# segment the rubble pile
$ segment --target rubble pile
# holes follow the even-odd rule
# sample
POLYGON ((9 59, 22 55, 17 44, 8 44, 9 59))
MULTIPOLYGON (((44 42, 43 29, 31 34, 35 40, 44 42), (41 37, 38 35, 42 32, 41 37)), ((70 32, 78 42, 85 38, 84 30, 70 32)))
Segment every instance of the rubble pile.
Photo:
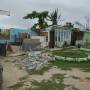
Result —
POLYGON ((21 60, 17 60, 16 63, 18 66, 24 68, 33 70, 31 69, 34 69, 39 70, 45 66, 51 61, 53 61, 53 57, 49 54, 51 53, 43 53, 39 51, 31 51, 33 52, 28 52, 26 57, 25 58, 21 60))

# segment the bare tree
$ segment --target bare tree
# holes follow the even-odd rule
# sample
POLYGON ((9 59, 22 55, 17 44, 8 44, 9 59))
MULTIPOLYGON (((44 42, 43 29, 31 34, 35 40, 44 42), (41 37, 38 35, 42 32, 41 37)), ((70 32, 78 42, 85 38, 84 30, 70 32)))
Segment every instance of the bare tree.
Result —
POLYGON ((76 20, 75 24, 81 27, 86 30, 90 30, 90 16, 85 16, 85 18, 86 24, 83 24, 77 21, 76 20))

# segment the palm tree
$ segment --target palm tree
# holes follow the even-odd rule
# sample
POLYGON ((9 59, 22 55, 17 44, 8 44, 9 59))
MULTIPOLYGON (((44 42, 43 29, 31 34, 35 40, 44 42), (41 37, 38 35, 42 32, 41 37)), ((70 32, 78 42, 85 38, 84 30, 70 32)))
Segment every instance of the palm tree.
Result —
POLYGON ((47 22, 45 22, 45 20, 48 15, 48 11, 39 12, 33 11, 32 13, 28 14, 23 18, 26 19, 33 19, 38 18, 38 23, 34 24, 32 28, 35 29, 36 29, 38 25, 38 29, 42 29, 48 26, 47 22))
POLYGON ((52 23, 52 25, 57 25, 59 20, 61 20, 61 13, 59 16, 58 11, 58 9, 56 9, 56 10, 50 13, 50 16, 49 14, 47 20, 51 21, 52 23))
POLYGON ((52 23, 52 30, 50 32, 50 39, 49 46, 50 48, 54 48, 55 44, 55 32, 54 25, 57 25, 59 20, 61 19, 61 13, 59 16, 58 11, 58 9, 56 9, 56 10, 50 13, 50 16, 49 14, 47 20, 51 21, 52 23))

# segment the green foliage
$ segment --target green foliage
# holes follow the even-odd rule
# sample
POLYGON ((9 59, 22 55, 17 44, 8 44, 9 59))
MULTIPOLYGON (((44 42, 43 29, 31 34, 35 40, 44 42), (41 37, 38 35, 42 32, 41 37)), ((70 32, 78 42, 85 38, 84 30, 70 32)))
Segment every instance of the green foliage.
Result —
POLYGON ((31 28, 33 29, 37 29, 37 26, 40 27, 38 29, 42 29, 48 26, 47 22, 45 22, 45 20, 48 15, 48 11, 39 12, 33 11, 32 13, 28 14, 23 18, 26 19, 33 19, 37 18, 38 19, 38 23, 34 24, 35 25, 31 28))

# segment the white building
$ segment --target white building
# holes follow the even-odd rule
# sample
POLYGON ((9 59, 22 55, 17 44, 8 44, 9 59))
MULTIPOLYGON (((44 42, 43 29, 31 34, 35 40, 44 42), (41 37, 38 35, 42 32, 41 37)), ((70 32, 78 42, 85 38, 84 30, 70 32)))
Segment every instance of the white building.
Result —
POLYGON ((48 45, 51 40, 52 42, 52 38, 54 37, 55 46, 60 47, 63 45, 64 45, 65 41, 69 46, 71 43, 71 36, 72 28, 59 25, 55 25, 57 26, 51 26, 45 29, 43 32, 47 32, 47 37, 48 37, 47 41, 48 45), (55 31, 54 34, 55 35, 52 37, 50 37, 50 33, 51 35, 50 31, 52 30, 53 27, 55 31))
POLYGON ((60 47, 65 44, 65 41, 69 46, 71 43, 71 34, 72 30, 70 28, 64 27, 59 27, 55 29, 55 45, 59 47, 60 47))

